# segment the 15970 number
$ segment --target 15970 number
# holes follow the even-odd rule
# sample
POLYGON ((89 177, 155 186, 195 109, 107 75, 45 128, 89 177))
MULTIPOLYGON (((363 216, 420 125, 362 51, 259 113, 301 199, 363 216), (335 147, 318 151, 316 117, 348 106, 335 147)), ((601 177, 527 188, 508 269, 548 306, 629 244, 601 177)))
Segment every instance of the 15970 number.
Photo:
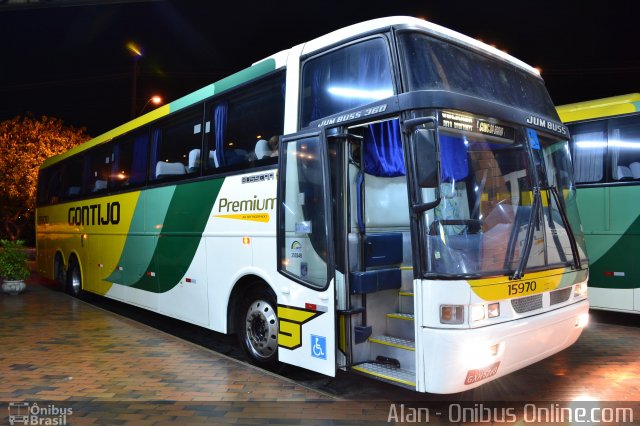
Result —
POLYGON ((536 290, 537 285, 535 281, 528 281, 524 282, 509 284, 508 289, 509 287, 509 295, 516 295, 531 292, 536 290))

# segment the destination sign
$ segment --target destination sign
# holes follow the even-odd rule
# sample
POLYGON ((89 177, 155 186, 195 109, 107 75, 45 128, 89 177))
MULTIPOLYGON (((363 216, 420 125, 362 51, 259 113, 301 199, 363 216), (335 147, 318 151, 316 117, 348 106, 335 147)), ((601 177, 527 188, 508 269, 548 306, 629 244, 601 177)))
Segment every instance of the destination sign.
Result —
POLYGON ((515 131, 513 128, 477 118, 471 115, 456 112, 442 111, 440 114, 439 122, 440 126, 452 129, 459 130, 466 132, 477 133, 510 140, 514 140, 515 136, 515 131))

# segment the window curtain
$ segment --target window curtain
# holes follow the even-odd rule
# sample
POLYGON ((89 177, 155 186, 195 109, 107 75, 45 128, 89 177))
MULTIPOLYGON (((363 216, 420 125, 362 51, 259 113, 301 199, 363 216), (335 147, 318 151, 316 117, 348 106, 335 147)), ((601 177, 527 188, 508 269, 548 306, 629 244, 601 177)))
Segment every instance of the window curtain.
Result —
POLYGON ((122 168, 130 165, 123 165, 121 157, 122 153, 121 143, 113 145, 112 158, 110 172, 108 186, 110 188, 116 187, 122 184, 118 182, 118 177, 120 171, 125 169, 122 168))
POLYGON ((226 133, 228 110, 228 105, 225 103, 220 103, 215 106, 214 111, 214 122, 216 154, 216 158, 219 166, 223 166, 226 165, 224 154, 224 141, 226 133))
MULTIPOLYGON (((574 169, 575 179, 576 183, 600 182, 603 178, 603 169, 605 153, 605 136, 603 132, 585 132, 587 133, 574 134, 573 137, 575 149, 574 169)), ((615 164, 617 167, 617 158, 615 164)))
POLYGON ((160 161, 158 156, 159 152, 159 146, 161 139, 161 128, 155 128, 152 133, 152 140, 150 152, 150 157, 151 161, 149 169, 152 174, 151 178, 154 179, 156 178, 156 166, 158 161, 160 161))
POLYGON ((133 148, 133 156, 130 173, 130 184, 135 185, 143 184, 145 180, 145 176, 147 159, 147 153, 148 137, 146 133, 138 136, 134 139, 133 148))
POLYGON ((304 125, 308 124, 310 122, 320 118, 327 114, 324 113, 324 109, 326 96, 325 92, 327 88, 324 82, 328 80, 329 73, 329 64, 322 63, 318 63, 315 70, 312 74, 312 104, 310 117, 306 121, 304 125))
POLYGON ((394 177, 406 175, 399 122, 398 120, 392 120, 369 125, 365 132, 363 148, 364 164, 364 172, 379 177, 394 177))
POLYGON ((462 180, 468 176, 469 170, 467 151, 463 138, 445 135, 440 135, 441 172, 441 177, 443 182, 453 182, 462 180))
POLYGON ((93 188, 93 183, 96 178, 93 172, 92 164, 91 159, 91 155, 85 155, 83 162, 83 187, 82 191, 86 194, 91 192, 93 188))

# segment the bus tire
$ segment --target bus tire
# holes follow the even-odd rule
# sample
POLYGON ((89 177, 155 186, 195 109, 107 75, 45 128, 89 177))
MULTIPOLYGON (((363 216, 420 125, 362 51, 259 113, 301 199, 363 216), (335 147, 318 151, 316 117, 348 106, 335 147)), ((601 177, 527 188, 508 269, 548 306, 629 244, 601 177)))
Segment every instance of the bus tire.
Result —
POLYGON ((275 298, 271 292, 263 288, 257 288, 250 291, 241 301, 236 320, 239 342, 243 350, 253 364, 266 369, 273 369, 279 365, 278 360, 278 322, 275 298))
POLYGON ((58 284, 60 289, 64 291, 66 284, 66 279, 64 265, 61 254, 57 253, 55 256, 54 265, 54 279, 58 284))
POLYGON ((82 295, 82 276, 79 264, 76 258, 72 257, 69 262, 69 266, 67 272, 67 293, 75 297, 80 298, 82 295))

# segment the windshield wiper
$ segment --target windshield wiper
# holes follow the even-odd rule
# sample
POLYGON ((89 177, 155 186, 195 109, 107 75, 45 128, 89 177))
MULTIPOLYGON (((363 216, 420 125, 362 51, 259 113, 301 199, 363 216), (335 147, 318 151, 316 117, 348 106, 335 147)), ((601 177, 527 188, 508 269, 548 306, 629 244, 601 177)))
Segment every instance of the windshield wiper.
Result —
POLYGON ((540 188, 536 187, 534 189, 534 198, 532 208, 532 213, 529 219, 526 237, 525 238, 524 249, 519 263, 510 278, 512 280, 518 280, 522 278, 528 261, 533 240, 534 232, 534 226, 538 219, 541 201, 540 188))
POLYGON ((560 215, 565 227, 570 244, 573 255, 573 263, 575 269, 581 269, 581 262, 578 249, 576 240, 569 222, 564 205, 560 201, 560 196, 557 187, 553 186, 549 186, 548 189, 553 195, 557 205, 560 215))

